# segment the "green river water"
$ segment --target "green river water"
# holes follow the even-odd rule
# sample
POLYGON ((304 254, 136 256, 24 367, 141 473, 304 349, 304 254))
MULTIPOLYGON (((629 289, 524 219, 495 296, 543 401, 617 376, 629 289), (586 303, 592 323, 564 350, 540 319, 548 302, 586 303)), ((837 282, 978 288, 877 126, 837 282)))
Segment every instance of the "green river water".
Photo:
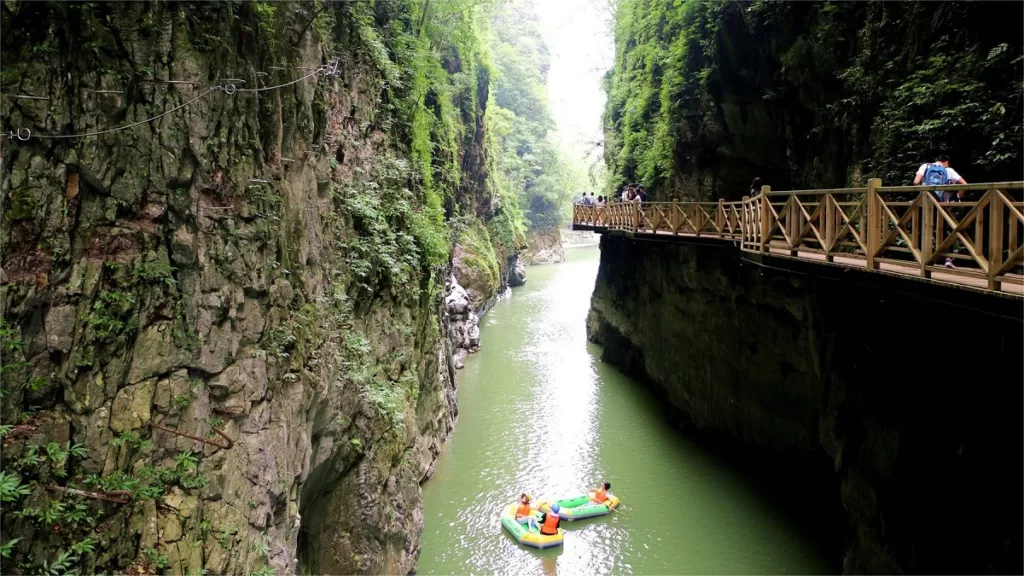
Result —
POLYGON ((566 264, 529 267, 527 284, 487 313, 481 324, 482 351, 468 358, 459 376, 459 417, 454 433, 440 456, 435 476, 424 485, 425 523, 418 574, 727 574, 826 573, 835 570, 825 553, 789 519, 783 506, 760 493, 756 480, 670 427, 657 400, 641 385, 599 361, 600 348, 586 341, 585 322, 600 256, 597 247, 568 249, 566 264), (606 479, 612 483, 612 492, 622 499, 622 506, 609 516, 561 525, 567 530, 563 547, 541 551, 520 546, 499 525, 499 510, 524 491, 536 497, 559 498, 578 494, 606 479))

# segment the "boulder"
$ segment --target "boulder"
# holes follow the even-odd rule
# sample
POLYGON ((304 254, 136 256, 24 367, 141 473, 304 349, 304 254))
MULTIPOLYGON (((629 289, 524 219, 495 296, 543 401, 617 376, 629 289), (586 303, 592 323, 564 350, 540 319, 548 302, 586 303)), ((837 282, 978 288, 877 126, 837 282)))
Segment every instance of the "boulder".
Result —
POLYGON ((508 283, 511 286, 523 286, 526 282, 526 269, 521 260, 517 257, 515 257, 513 266, 510 267, 508 283))

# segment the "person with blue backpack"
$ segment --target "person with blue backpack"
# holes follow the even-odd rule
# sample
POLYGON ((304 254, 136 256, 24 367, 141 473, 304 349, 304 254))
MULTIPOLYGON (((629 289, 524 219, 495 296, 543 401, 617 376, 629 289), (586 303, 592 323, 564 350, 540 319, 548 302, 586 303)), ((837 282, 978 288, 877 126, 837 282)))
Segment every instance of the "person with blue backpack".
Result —
MULTIPOLYGON (((940 154, 933 163, 922 164, 915 175, 914 185, 937 185, 960 184, 968 184, 953 168, 949 167, 949 156, 945 154, 940 154)), ((939 197, 940 201, 947 202, 953 201, 953 195, 952 191, 942 191, 936 190, 935 193, 939 197)), ((959 190, 958 197, 962 198, 965 192, 959 190)))
MULTIPOLYGON (((945 154, 939 154, 934 163, 922 164, 915 175, 914 185, 928 186, 933 185, 968 184, 953 168, 949 167, 949 156, 945 154)), ((945 190, 934 190, 940 202, 954 202, 954 192, 945 190)), ((944 265, 949 268, 955 268, 951 258, 947 258, 944 265)), ((963 197, 965 191, 961 190, 956 194, 958 199, 963 197)))

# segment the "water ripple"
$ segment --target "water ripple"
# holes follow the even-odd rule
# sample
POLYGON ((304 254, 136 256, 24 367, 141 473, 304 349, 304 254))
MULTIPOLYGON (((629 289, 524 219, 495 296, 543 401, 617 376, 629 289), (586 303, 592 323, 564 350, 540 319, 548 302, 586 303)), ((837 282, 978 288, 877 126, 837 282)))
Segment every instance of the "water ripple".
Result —
POLYGON ((570 262, 561 265, 529 268, 530 282, 490 310, 481 332, 483 351, 469 358, 459 377, 460 417, 454 434, 438 461, 435 477, 425 485, 425 526, 418 570, 420 574, 501 574, 552 575, 628 574, 828 572, 828 566, 783 522, 773 520, 764 503, 733 472, 710 460, 665 425, 659 406, 632 382, 598 362, 585 340, 585 321, 596 273, 596 248, 569 250, 570 262), (538 498, 559 498, 579 494, 608 476, 624 505, 609 516, 562 525, 567 531, 564 547, 535 551, 521 546, 500 526, 500 509, 526 491, 538 498))

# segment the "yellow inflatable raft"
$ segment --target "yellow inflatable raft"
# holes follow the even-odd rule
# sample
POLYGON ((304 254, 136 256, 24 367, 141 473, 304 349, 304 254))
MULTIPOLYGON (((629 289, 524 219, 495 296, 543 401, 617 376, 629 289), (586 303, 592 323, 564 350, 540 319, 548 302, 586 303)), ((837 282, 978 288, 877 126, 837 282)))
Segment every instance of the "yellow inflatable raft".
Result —
MULTIPOLYGON (((559 505, 559 516, 562 520, 571 521, 595 517, 608 514, 617 508, 620 502, 619 498, 609 493, 606 502, 600 504, 591 500, 588 495, 565 499, 552 502, 559 505)), ((551 503, 543 501, 538 504, 541 511, 549 512, 551 503)))
MULTIPOLYGON (((526 524, 521 524, 515 519, 516 504, 512 504, 504 508, 500 518, 502 526, 522 545, 543 549, 562 545, 564 538, 564 531, 559 527, 557 535, 546 535, 540 534, 537 528, 529 529, 526 524)), ((537 521, 539 525, 539 514, 536 514, 537 521)))

